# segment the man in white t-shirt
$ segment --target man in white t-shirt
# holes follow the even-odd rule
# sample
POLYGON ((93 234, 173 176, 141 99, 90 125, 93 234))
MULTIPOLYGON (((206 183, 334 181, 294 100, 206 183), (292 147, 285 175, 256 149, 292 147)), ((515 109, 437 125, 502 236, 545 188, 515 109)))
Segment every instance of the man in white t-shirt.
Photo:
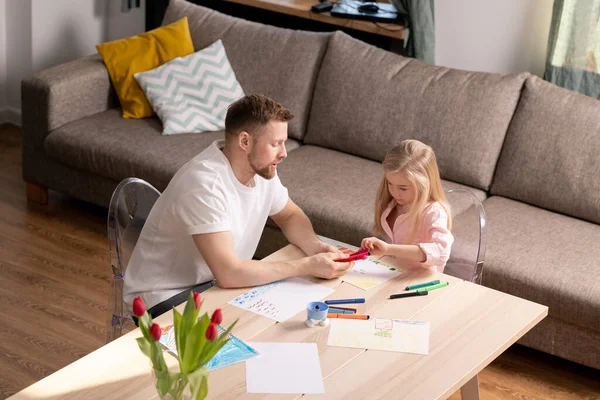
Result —
POLYGON ((288 191, 281 183, 276 173, 277 166, 287 155, 285 147, 288 123, 294 116, 281 105, 263 95, 248 95, 229 106, 226 118, 226 139, 215 142, 187 163, 177 172, 152 209, 144 226, 127 268, 124 281, 124 301, 130 309, 135 297, 141 296, 152 315, 157 316, 186 300, 190 290, 201 292, 216 283, 223 288, 248 287, 260 285, 290 277, 310 275, 327 279, 339 277, 348 271, 352 264, 333 261, 343 255, 334 247, 319 241, 307 216, 288 196, 288 191), (252 259, 268 217, 272 218, 281 229, 289 241, 304 251, 309 257, 292 261, 257 261, 252 259))

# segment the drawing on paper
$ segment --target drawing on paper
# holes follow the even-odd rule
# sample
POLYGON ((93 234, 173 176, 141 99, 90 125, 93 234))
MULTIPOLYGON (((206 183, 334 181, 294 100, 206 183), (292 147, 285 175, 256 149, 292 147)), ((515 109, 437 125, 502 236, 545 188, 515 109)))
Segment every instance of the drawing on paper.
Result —
MULTIPOLYGON (((257 351, 231 333, 229 335, 230 339, 213 357, 205 366, 208 370, 212 370, 225 367, 236 363, 241 362, 258 355, 257 351)), ((159 341, 167 350, 175 356, 178 356, 175 338, 174 326, 170 325, 165 327, 161 330, 162 333, 159 341)), ((219 336, 227 330, 219 325, 218 329, 219 336)))
POLYGON ((428 354, 429 346, 429 322, 386 319, 377 319, 371 321, 332 319, 328 340, 328 345, 333 346, 369 349, 420 354, 428 354))
POLYGON ((256 287, 249 291, 241 295, 234 299, 235 305, 242 306, 247 303, 257 298, 273 289, 283 281, 276 281, 265 285, 256 287))
POLYGON ((375 326, 374 335, 381 337, 388 338, 392 338, 393 328, 393 320, 391 319, 376 319, 375 322, 375 326))
POLYGON ((313 283, 311 281, 301 278, 290 278, 266 285, 254 288, 232 300, 229 303, 241 308, 272 319, 281 322, 306 309, 306 305, 312 301, 317 301, 331 294, 333 290, 324 286, 313 283))
MULTIPOLYGON (((355 262, 353 269, 348 272, 342 279, 346 282, 361 289, 366 290, 381 284, 401 274, 403 271, 395 266, 386 263, 379 260, 374 256, 370 256, 365 259, 356 261, 355 262)), ((354 251, 339 245, 336 247, 346 254, 352 254, 354 251)))
POLYGON ((273 319, 277 319, 280 312, 280 309, 271 301, 266 300, 262 299, 258 299, 258 300, 247 307, 246 309, 273 319))

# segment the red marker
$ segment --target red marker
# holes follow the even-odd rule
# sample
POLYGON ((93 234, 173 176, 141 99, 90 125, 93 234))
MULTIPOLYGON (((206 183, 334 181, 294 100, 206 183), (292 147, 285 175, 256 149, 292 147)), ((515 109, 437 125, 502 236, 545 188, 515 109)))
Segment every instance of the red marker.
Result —
POLYGON ((347 257, 348 258, 333 260, 336 262, 348 262, 360 260, 367 258, 369 256, 369 252, 365 250, 365 251, 360 252, 360 251, 353 254, 347 257))

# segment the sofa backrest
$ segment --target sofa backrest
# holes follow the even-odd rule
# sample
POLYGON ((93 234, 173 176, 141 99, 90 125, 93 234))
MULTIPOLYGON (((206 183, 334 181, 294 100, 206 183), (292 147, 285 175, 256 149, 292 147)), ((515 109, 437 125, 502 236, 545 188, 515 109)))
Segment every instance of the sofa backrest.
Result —
POLYGON ((205 48, 221 38, 229 60, 238 80, 246 94, 261 93, 281 103, 296 116, 289 124, 289 136, 301 140, 305 133, 310 106, 318 69, 321 63, 331 33, 300 32, 252 22, 226 15, 205 7, 199 6, 183 0, 171 0, 163 20, 163 25, 168 24, 187 16, 195 51, 205 48))
POLYGON ((432 146, 437 156, 442 178, 485 190, 489 189, 505 135, 516 106, 526 74, 497 74, 470 72, 428 65, 416 60, 403 57, 364 43, 340 32, 336 32, 331 39, 318 76, 305 143, 331 148, 381 162, 387 150, 405 139, 417 139, 432 146))
POLYGON ((530 76, 526 81, 522 95, 507 134, 491 190, 492 194, 503 196, 600 224, 600 101, 551 84, 535 76, 530 76))

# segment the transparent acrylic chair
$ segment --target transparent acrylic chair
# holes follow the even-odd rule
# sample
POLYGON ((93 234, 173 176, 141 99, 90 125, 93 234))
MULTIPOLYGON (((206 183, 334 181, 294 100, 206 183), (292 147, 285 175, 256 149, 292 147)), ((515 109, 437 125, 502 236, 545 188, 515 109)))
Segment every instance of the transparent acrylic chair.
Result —
POLYGON ((130 313, 125 306, 123 300, 123 281, 126 268, 144 224, 153 206, 159 197, 161 193, 147 182, 137 178, 125 178, 117 187, 113 193, 109 206, 107 227, 111 269, 111 289, 109 295, 109 301, 106 342, 109 342, 121 336, 122 333, 136 328, 130 313))
POLYGON ((479 284, 482 282, 486 243, 485 229, 486 219, 485 212, 482 204, 473 192, 465 189, 450 189, 445 191, 447 199, 450 204, 453 221, 452 232, 455 240, 451 250, 451 254, 444 270, 446 274, 479 284))

